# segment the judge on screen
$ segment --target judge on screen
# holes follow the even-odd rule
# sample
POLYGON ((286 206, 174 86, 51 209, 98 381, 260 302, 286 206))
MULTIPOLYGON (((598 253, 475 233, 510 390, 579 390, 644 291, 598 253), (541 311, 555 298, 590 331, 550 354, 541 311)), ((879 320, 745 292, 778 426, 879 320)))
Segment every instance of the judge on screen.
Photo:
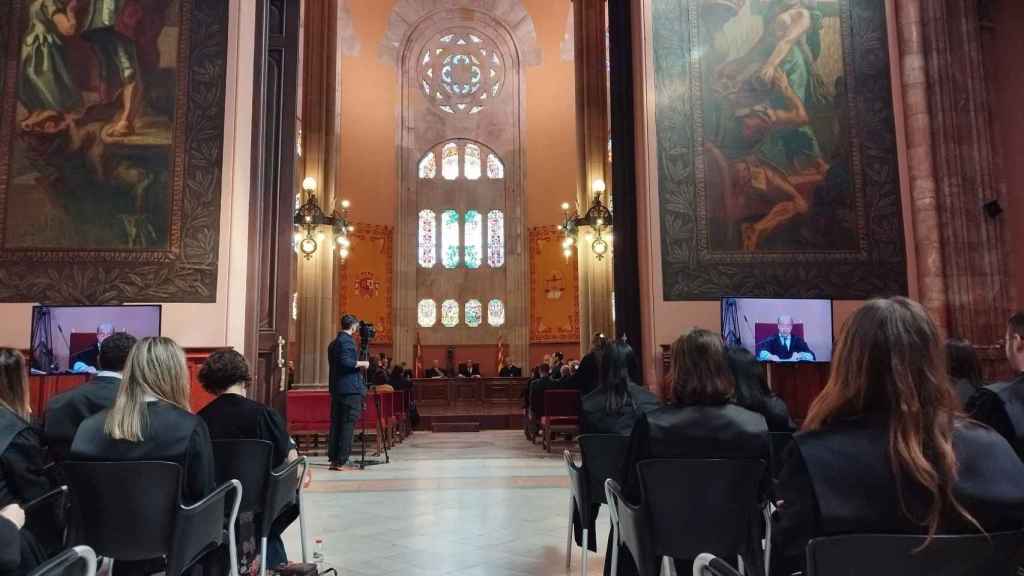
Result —
POLYGON ((778 332, 771 337, 757 344, 757 358, 761 361, 787 362, 814 361, 815 356, 802 337, 792 334, 793 324, 793 319, 789 315, 778 316, 777 324, 778 332))

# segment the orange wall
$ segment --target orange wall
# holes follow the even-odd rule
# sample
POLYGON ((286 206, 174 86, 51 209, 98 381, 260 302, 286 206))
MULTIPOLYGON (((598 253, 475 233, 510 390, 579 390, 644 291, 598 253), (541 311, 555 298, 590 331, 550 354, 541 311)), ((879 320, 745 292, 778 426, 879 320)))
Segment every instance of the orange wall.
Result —
MULTIPOLYGON (((341 57, 341 128, 340 159, 335 196, 352 200, 354 220, 371 224, 394 225, 398 181, 396 143, 400 99, 398 69, 378 57, 378 48, 385 34, 394 1, 358 0, 349 3, 353 28, 361 46, 358 55, 341 57)), ((575 197, 575 108, 573 91, 574 63, 560 59, 560 49, 571 4, 570 0, 523 0, 523 4, 532 18, 542 54, 542 64, 525 69, 524 103, 526 107, 524 130, 528 225, 557 224, 561 218, 560 204, 575 197)))

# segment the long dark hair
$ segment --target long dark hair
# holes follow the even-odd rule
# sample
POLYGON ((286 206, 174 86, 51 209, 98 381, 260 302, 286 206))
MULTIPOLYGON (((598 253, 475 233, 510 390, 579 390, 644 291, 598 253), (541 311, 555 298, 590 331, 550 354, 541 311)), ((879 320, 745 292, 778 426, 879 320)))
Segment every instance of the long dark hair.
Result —
POLYGON ((630 367, 635 361, 634 351, 629 345, 623 342, 610 342, 603 348, 603 373, 601 385, 606 393, 606 412, 611 413, 620 413, 625 406, 635 407, 634 401, 629 393, 629 385, 634 383, 630 375, 630 367))
POLYGON ((945 347, 948 375, 953 379, 966 381, 977 388, 984 384, 980 362, 973 346, 968 340, 957 338, 946 339, 945 347))
POLYGON ((750 351, 743 347, 735 346, 727 349, 727 361, 735 382, 735 402, 739 405, 759 413, 765 407, 772 395, 765 379, 761 365, 750 351))
POLYGON ((19 416, 23 419, 28 420, 30 416, 28 383, 25 358, 18 350, 10 348, 0 348, 0 407, 5 407, 19 416))
POLYGON ((727 364, 724 345, 720 335, 703 329, 695 329, 681 336, 673 343, 671 351, 672 361, 672 381, 673 403, 680 405, 709 405, 724 404, 733 398, 735 386, 733 378, 727 364))
POLYGON ((847 320, 834 355, 829 380, 823 391, 813 402, 804 425, 804 430, 818 430, 837 420, 872 413, 886 414, 889 422, 889 455, 904 515, 928 528, 929 543, 945 513, 951 510, 981 530, 980 526, 955 497, 953 490, 957 477, 957 460, 953 447, 954 417, 959 408, 943 366, 943 351, 937 328, 921 305, 904 297, 870 300, 847 320), (902 486, 907 477, 930 494, 926 516, 922 518, 912 518, 903 498, 902 486))

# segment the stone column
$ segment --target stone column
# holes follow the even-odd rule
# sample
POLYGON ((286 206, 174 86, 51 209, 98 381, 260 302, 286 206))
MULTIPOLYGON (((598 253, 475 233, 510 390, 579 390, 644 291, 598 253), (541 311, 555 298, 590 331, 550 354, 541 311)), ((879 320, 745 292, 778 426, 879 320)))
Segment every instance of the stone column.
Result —
MULTIPOLYGON (((599 180, 610 188, 603 193, 603 202, 610 204, 611 169, 608 152, 609 127, 608 72, 605 0, 574 0, 574 32, 577 129, 578 183, 577 198, 581 212, 585 212, 594 200, 593 184, 599 180)), ((612 315, 613 270, 611 250, 602 260, 597 260, 581 233, 579 241, 580 333, 581 355, 589 350, 590 334, 600 331, 611 336, 616 332, 612 315)))
MULTIPOLYGON (((302 158, 299 180, 311 176, 317 183, 317 196, 324 212, 331 213, 337 206, 334 187, 337 157, 336 116, 339 80, 339 65, 337 44, 338 0, 304 0, 304 21, 301 106, 302 122, 302 158)), ((336 333, 339 319, 334 296, 339 262, 330 230, 324 228, 325 240, 310 260, 297 255, 298 299, 298 341, 300 349, 296 386, 326 386, 328 377, 327 346, 336 333)))

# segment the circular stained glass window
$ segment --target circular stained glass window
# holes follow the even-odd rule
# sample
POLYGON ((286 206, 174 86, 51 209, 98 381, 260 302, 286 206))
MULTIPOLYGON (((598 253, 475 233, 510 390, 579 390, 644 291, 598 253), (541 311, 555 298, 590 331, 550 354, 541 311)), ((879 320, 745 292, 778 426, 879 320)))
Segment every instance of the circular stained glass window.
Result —
POLYGON ((475 31, 446 31, 425 48, 420 61, 420 85, 425 97, 443 111, 450 114, 476 114, 483 110, 490 101, 500 95, 504 82, 504 60, 492 41, 475 31))

